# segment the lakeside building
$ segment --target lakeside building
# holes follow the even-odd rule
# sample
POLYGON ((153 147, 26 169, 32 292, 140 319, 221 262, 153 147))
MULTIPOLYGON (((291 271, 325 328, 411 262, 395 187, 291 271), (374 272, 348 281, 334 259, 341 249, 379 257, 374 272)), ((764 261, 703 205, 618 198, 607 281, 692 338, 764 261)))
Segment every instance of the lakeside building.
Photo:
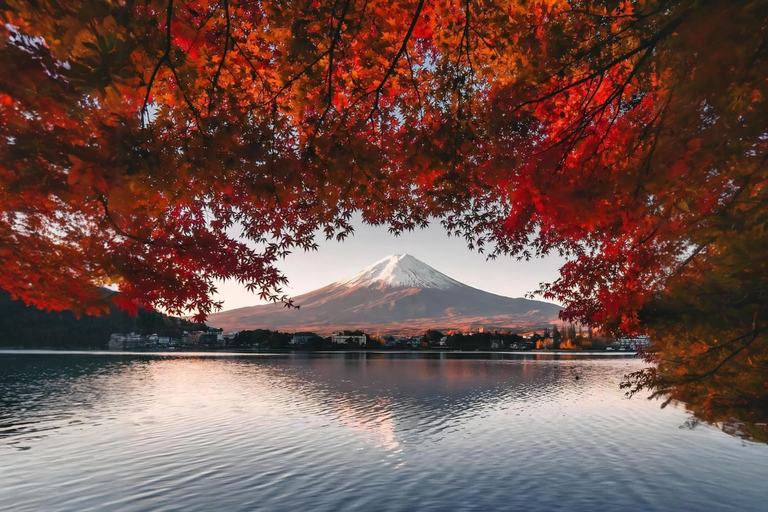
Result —
POLYGON ((615 339, 608 347, 617 350, 635 350, 649 346, 652 344, 648 335, 642 335, 642 336, 619 338, 615 339))
POLYGON ((133 348, 137 348, 141 346, 142 338, 141 336, 132 332, 127 334, 119 333, 115 333, 111 334, 108 346, 109 350, 124 350, 133 348))
POLYGON ((223 336, 221 336, 221 333, 211 332, 201 334, 198 340, 198 345, 203 346, 223 346, 223 336))
POLYGON ((234 341, 237 335, 240 331, 239 329, 233 329, 231 332, 223 334, 224 345, 230 345, 234 344, 234 341))
POLYGON ((201 331, 189 332, 185 331, 182 336, 181 343, 184 346, 212 346, 220 344, 219 338, 221 334, 221 344, 223 344, 223 333, 219 332, 219 330, 213 330, 209 331, 201 331))
POLYGON ((223 328, 209 328, 207 334, 210 335, 208 339, 210 340, 208 344, 215 344, 221 346, 225 346, 225 337, 223 328))
MULTIPOLYGON (((149 348, 162 344, 161 339, 157 334, 145 335, 140 335, 133 332, 127 334, 119 333, 115 333, 111 334, 108 344, 108 350, 128 350, 140 348, 149 348)), ((170 338, 162 338, 163 342, 167 339, 170 343, 170 338)))
POLYGON ((235 331, 225 334, 222 329, 209 329, 209 331, 184 332, 181 339, 164 336, 158 336, 158 334, 142 335, 132 332, 127 334, 121 333, 112 333, 108 345, 108 350, 124 350, 162 348, 169 349, 177 346, 198 347, 223 347, 234 342, 234 338, 239 331, 235 331))
POLYGON ((292 345, 306 345, 311 338, 318 337, 317 333, 311 332, 295 332, 289 344, 292 345))
POLYGON ((182 346, 194 346, 199 345, 200 338, 203 333, 202 331, 198 331, 190 333, 191 332, 184 331, 182 335, 181 342, 182 346))
POLYGON ((364 346, 367 342, 367 337, 365 334, 357 336, 353 335, 346 335, 341 332, 334 332, 332 335, 332 343, 337 344, 347 344, 356 343, 360 346, 364 346))
POLYGON ((420 336, 389 336, 385 341, 384 346, 388 348, 420 348, 422 339, 420 336))

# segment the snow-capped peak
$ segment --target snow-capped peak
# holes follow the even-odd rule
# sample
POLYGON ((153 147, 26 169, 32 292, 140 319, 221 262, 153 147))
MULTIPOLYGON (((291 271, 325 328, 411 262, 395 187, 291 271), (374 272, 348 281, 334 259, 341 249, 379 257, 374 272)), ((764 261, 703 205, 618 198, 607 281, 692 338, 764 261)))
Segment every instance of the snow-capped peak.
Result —
POLYGON ((394 254, 386 257, 362 270, 361 272, 337 282, 337 284, 349 287, 363 286, 368 287, 398 287, 446 289, 465 285, 443 274, 412 256, 407 254, 394 254))

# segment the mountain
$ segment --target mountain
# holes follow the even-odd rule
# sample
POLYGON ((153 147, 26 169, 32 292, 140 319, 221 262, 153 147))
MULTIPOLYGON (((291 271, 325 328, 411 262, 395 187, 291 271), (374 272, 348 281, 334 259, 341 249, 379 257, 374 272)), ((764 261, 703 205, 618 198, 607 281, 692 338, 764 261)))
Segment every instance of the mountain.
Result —
POLYGON ((353 275, 319 289, 293 298, 299 309, 289 309, 280 304, 271 304, 240 308, 211 315, 208 323, 226 330, 263 328, 285 331, 307 330, 325 334, 341 329, 360 329, 385 333, 407 333, 422 332, 426 329, 510 328, 519 329, 541 328, 556 322, 560 306, 546 302, 495 295, 466 285, 447 276, 408 254, 390 255, 353 275))

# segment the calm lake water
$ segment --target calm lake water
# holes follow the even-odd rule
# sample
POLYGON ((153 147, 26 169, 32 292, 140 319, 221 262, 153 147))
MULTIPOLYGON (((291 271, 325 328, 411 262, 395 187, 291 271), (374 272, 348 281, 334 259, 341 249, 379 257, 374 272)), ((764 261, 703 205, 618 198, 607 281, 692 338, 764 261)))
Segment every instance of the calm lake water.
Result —
POLYGON ((618 385, 624 374, 644 366, 637 358, 623 356, 492 356, 364 354, 253 356, 61 354, 0 354, 0 510, 20 511, 153 510, 375 511, 542 510, 717 510, 768 511, 768 446, 742 441, 708 425, 686 426, 688 415, 682 407, 659 408, 659 402, 625 398, 618 385))

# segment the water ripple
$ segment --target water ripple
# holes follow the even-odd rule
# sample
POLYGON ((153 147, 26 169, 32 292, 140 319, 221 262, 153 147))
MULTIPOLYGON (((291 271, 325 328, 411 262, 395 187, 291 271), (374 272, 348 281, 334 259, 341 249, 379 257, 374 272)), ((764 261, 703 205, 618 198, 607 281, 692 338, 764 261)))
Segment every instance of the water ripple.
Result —
POLYGON ((499 510, 620 510, 762 510, 768 494, 759 483, 768 480, 768 447, 744 443, 708 426, 680 430, 687 416, 682 407, 660 410, 655 402, 625 399, 617 385, 624 374, 643 365, 632 358, 538 357, 482 359, 355 356, 313 357, 232 357, 124 355, 0 355, 0 509, 17 511, 148 510, 390 511, 499 510))

